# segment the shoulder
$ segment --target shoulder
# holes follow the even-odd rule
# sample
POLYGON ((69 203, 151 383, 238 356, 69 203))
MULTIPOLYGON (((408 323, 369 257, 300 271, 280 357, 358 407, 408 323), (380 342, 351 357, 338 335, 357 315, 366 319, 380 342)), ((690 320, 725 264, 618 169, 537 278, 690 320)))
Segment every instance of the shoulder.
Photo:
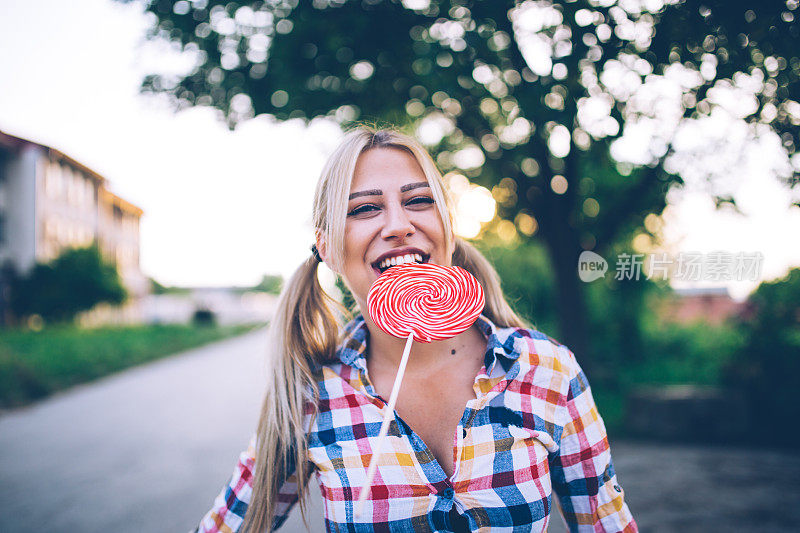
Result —
POLYGON ((317 384, 319 400, 323 402, 353 394, 355 390, 361 388, 363 378, 357 369, 345 364, 337 362, 325 364, 317 375, 317 384))
POLYGON ((333 358, 320 365, 315 374, 317 390, 317 404, 318 412, 323 413, 348 408, 362 401, 359 397, 358 391, 362 391, 365 387, 366 357, 368 338, 368 332, 363 317, 359 315, 354 320, 342 327, 340 335, 340 340, 333 358))
POLYGON ((552 393, 569 396, 588 387, 585 376, 573 352, 565 345, 535 328, 508 327, 510 328, 497 328, 496 332, 498 340, 508 349, 513 349, 512 357, 516 357, 519 366, 515 379, 529 383, 534 383, 541 387, 545 387, 552 393))
POLYGON ((509 327, 496 329, 496 335, 503 345, 513 349, 517 353, 520 364, 526 367, 541 367, 550 368, 557 372, 569 375, 573 375, 580 369, 575 356, 567 346, 535 328, 509 327))
POLYGON ((340 328, 339 341, 332 358, 320 364, 316 370, 315 375, 318 386, 323 389, 342 382, 348 382, 359 379, 359 371, 366 367, 365 355, 367 350, 368 338, 368 331, 363 317, 359 315, 340 328))
POLYGON ((588 384, 573 353, 568 347, 534 328, 509 327, 505 328, 497 327, 489 343, 498 358, 505 356, 505 383, 501 401, 505 407, 520 412, 525 427, 539 431, 541 437, 550 436, 542 442, 549 449, 560 441, 563 429, 570 420, 570 410, 578 397, 583 403, 591 396, 582 393, 588 390, 588 384))

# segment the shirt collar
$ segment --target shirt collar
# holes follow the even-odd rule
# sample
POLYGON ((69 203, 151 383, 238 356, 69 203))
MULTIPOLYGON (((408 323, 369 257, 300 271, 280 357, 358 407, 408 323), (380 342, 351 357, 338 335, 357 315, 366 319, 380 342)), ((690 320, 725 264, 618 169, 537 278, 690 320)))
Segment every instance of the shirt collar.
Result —
POLYGON ((336 358, 343 364, 362 370, 366 372, 366 357, 369 334, 363 315, 359 314, 343 328, 342 339, 336 352, 336 358))
MULTIPOLYGON (((493 376, 495 363, 499 361, 503 372, 507 373, 513 366, 520 355, 514 341, 518 337, 517 328, 508 328, 498 329, 496 325, 484 315, 480 315, 476 321, 476 324, 487 340, 486 351, 484 357, 484 363, 488 376, 493 376)), ((369 334, 363 315, 359 314, 344 327, 342 340, 336 352, 336 357, 341 363, 366 372, 366 362, 369 334)))
POLYGON ((519 358, 520 353, 516 348, 514 341, 513 336, 508 334, 508 328, 499 329, 493 322, 483 315, 480 315, 475 323, 487 339, 487 345, 484 357, 484 363, 487 373, 487 375, 491 377, 495 375, 494 368, 496 362, 500 363, 502 370, 506 373, 511 369, 514 363, 519 358))

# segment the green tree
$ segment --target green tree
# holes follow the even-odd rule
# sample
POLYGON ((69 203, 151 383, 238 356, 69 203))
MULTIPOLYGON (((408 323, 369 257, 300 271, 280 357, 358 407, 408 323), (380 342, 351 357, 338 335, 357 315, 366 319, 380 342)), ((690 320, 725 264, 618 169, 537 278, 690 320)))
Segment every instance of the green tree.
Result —
POLYGON ((796 391, 800 389, 800 268, 795 268, 779 280, 761 283, 748 299, 749 315, 739 322, 738 327, 746 334, 743 347, 726 370, 726 380, 728 385, 744 394, 750 405, 753 422, 770 429, 770 443, 797 446, 800 438, 800 428, 795 422, 800 416, 800 405, 796 398, 796 391))
POLYGON ((350 313, 354 312, 356 308, 356 303, 354 298, 351 292, 344 282, 342 277, 337 275, 336 279, 335 284, 341 293, 341 303, 345 310, 350 313))
POLYGON ((282 275, 264 275, 261 280, 252 290, 278 295, 282 289, 284 281, 282 275))
POLYGON ((189 294, 192 290, 191 288, 170 286, 166 286, 160 283, 153 278, 149 278, 152 294, 156 295, 171 294, 189 294))
POLYGON ((11 289, 11 305, 15 314, 21 317, 38 313, 46 322, 70 322, 79 313, 90 309, 98 303, 120 304, 125 301, 127 294, 120 280, 116 267, 103 259, 100 250, 95 245, 87 247, 66 249, 55 259, 48 263, 37 263, 26 276, 21 277, 11 289))
POLYGON ((557 299, 554 289, 553 271, 547 252, 539 242, 522 242, 510 245, 497 239, 487 238, 478 243, 479 248, 495 267, 501 280, 503 291, 509 301, 517 312, 526 319, 536 328, 548 334, 556 330, 557 322, 556 303, 557 299))
MULTIPOLYGON (((741 0, 570 0, 565 1, 383 0, 282 0, 235 2, 213 0, 183 1, 151 0, 145 7, 154 17, 153 38, 166 38, 195 59, 194 68, 184 75, 148 75, 143 90, 170 95, 178 108, 202 104, 219 109, 231 126, 254 115, 269 114, 281 120, 330 116, 345 124, 357 120, 389 121, 416 132, 431 148, 442 171, 460 172, 492 191, 499 204, 498 216, 530 230, 534 218, 538 231, 530 237, 545 245, 554 270, 561 338, 578 354, 587 352, 586 291, 576 274, 578 255, 587 248, 602 254, 641 226, 646 215, 663 211, 667 190, 684 182, 680 172, 708 175, 736 172, 738 160, 706 162, 703 152, 722 153, 721 147, 706 143, 696 150, 677 150, 674 140, 683 126, 725 108, 726 94, 741 103, 730 113, 751 126, 750 137, 772 132, 779 134, 787 155, 795 154, 800 123, 797 0, 752 3, 741 0), (637 140, 642 147, 635 156, 624 155, 624 140, 637 140)), ((790 185, 797 182, 796 167, 783 173, 790 185)), ((733 197, 716 191, 718 203, 733 203, 733 197)))
MULTIPOLYGON (((641 363, 647 359, 649 349, 644 334, 642 318, 648 311, 648 301, 653 295, 672 290, 646 279, 614 279, 613 272, 587 285, 586 289, 589 332, 592 341, 583 355, 590 362, 592 382, 607 388, 622 386, 623 374, 634 364, 641 363)), ((509 246, 501 241, 486 239, 478 245, 495 267, 501 279, 504 292, 514 308, 543 333, 555 335, 558 323, 558 298, 554 282, 555 273, 545 247, 540 243, 523 241, 509 246)), ((563 341, 557 335, 556 341, 563 341)))
POLYGON ((163 285, 153 278, 149 278, 151 286, 152 293, 155 295, 160 295, 168 293, 169 289, 170 288, 163 285))

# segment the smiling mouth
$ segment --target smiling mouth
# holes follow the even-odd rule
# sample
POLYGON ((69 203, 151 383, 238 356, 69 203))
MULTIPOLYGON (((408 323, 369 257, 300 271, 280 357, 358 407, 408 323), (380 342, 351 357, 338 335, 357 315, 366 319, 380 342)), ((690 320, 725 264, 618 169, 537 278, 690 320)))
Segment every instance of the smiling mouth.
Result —
POLYGON ((373 268, 377 270, 381 274, 390 268, 401 264, 412 263, 417 263, 422 264, 428 261, 429 257, 425 255, 417 253, 410 253, 385 259, 377 263, 373 263, 373 268))

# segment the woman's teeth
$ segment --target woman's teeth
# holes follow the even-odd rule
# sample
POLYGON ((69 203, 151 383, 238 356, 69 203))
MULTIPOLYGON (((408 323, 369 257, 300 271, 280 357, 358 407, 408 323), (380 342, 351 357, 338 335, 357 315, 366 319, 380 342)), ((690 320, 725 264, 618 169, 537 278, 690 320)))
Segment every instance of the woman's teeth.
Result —
POLYGON ((423 257, 419 254, 406 254, 406 255, 389 258, 384 260, 379 263, 378 268, 382 271, 387 268, 401 264, 413 262, 423 263, 423 257))

